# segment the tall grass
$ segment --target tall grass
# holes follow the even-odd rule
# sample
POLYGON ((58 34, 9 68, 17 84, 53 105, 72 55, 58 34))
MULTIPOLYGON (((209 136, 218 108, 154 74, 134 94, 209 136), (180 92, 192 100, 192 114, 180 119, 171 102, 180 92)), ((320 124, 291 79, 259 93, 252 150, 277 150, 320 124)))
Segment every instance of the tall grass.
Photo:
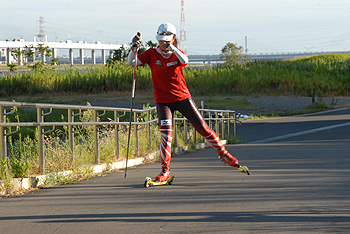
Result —
MULTIPOLYGON (((48 70, 43 72, 39 71, 26 72, 22 73, 17 73, 13 75, 4 75, 0 80, 0 96, 5 96, 29 94, 52 93, 52 92, 61 93, 70 93, 74 92, 83 93, 102 93, 112 91, 119 91, 130 90, 132 80, 133 68, 123 63, 114 63, 116 64, 106 66, 99 68, 81 71, 70 69, 62 71, 58 71, 48 70)), ((149 70, 142 67, 138 71, 138 75, 140 77, 136 86, 144 88, 151 87, 151 75, 149 70)))
MULTIPOLYGON (((245 65, 225 66, 220 66, 202 69, 191 67, 184 69, 187 84, 191 92, 198 95, 217 94, 278 94, 283 95, 290 94, 295 95, 310 96, 314 90, 321 90, 325 96, 344 95, 349 96, 350 76, 350 54, 328 54, 281 61, 252 62, 245 65)), ((133 68, 121 62, 99 68, 82 71, 77 70, 53 71, 22 73, 11 75, 4 75, 0 82, 0 96, 8 96, 24 94, 55 93, 102 93, 112 91, 129 91, 132 84, 133 68)), ((137 90, 150 92, 152 88, 151 72, 148 67, 139 67, 137 73, 137 90)))
POLYGON ((339 95, 349 96, 350 76, 350 54, 331 54, 281 61, 273 61, 253 62, 243 66, 239 65, 233 66, 221 66, 210 68, 201 69, 191 68, 186 70, 186 79, 191 91, 201 95, 222 93, 229 94, 280 94, 284 95, 289 94, 295 95, 310 96, 314 90, 322 91, 324 95, 328 96, 339 95))

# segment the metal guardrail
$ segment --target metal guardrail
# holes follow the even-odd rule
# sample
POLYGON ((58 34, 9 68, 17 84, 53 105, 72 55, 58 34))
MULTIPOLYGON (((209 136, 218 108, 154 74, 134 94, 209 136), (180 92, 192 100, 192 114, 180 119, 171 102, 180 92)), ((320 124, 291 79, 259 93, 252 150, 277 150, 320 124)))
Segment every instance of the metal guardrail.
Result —
MULTIPOLYGON (((64 105, 60 104, 48 104, 17 102, 12 102, 0 101, 0 159, 7 159, 7 136, 16 133, 19 127, 37 127, 39 154, 39 169, 42 174, 45 174, 44 147, 44 135, 54 131, 55 126, 68 126, 68 143, 71 153, 71 159, 74 163, 74 133, 83 129, 73 129, 74 126, 82 126, 89 125, 94 126, 95 164, 100 163, 99 150, 99 132, 103 130, 98 127, 102 125, 115 125, 115 138, 116 154, 119 159, 120 155, 120 138, 121 126, 125 125, 124 129, 128 127, 129 121, 121 122, 120 118, 126 115, 131 110, 127 108, 99 107, 95 106, 64 105), (37 122, 18 122, 8 123, 5 117, 16 112, 16 108, 31 108, 36 109, 37 115, 37 122), (52 113, 52 109, 67 109, 68 122, 45 122, 43 117, 52 113), (93 122, 75 122, 74 117, 82 114, 82 110, 93 110, 93 122), (104 122, 98 121, 98 118, 106 114, 106 111, 114 112, 114 121, 104 122), (16 127, 16 131, 6 132, 6 128, 16 127), (44 130, 44 126, 53 126, 51 130, 44 130), (45 114, 44 109, 50 109, 45 114), (100 115, 99 111, 104 111, 100 115), (74 113, 77 109, 78 113, 74 113)), ((230 135, 230 124, 232 120, 234 124, 234 136, 236 136, 236 125, 237 121, 235 111, 225 110, 200 109, 201 113, 210 126, 219 134, 221 139, 225 139, 225 134, 230 135)), ((136 154, 138 155, 139 151, 139 131, 145 128, 148 133, 149 148, 151 148, 152 142, 152 138, 151 125, 158 122, 158 118, 152 119, 152 115, 156 113, 156 107, 144 109, 133 109, 133 120, 132 125, 135 129, 136 154), (146 120, 139 121, 141 117, 146 120)), ((178 135, 177 137, 178 128, 185 133, 185 142, 188 143, 187 135, 189 131, 187 118, 179 117, 179 113, 175 113, 174 124, 174 145, 177 146, 178 135)), ((196 132, 193 128, 194 134, 194 143, 196 143, 196 132)))

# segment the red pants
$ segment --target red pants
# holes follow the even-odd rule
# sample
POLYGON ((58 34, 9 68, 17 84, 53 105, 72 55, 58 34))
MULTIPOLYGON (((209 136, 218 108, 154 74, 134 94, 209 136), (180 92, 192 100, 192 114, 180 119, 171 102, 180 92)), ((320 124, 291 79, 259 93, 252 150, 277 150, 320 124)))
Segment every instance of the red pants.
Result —
POLYGON ((225 148, 217 135, 208 125, 203 118, 198 109, 195 103, 191 97, 187 99, 179 102, 173 103, 157 103, 157 111, 159 122, 161 134, 161 142, 160 147, 161 163, 163 168, 168 169, 170 164, 171 158, 171 146, 173 134, 173 125, 172 127, 174 111, 176 110, 183 114, 189 121, 193 126, 197 132, 203 136, 211 146, 217 150, 220 155, 225 155, 229 154, 229 156, 235 159, 225 148))

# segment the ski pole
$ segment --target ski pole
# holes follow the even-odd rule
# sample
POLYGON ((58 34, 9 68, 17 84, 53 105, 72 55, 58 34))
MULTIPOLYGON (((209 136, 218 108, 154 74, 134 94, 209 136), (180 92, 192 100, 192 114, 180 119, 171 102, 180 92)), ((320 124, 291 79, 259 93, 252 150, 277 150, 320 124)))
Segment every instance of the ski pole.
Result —
POLYGON ((134 68, 133 81, 132 88, 131 105, 130 115, 129 130, 128 136, 127 151, 126 160, 125 173, 124 178, 126 178, 127 174, 128 162, 128 158, 130 145, 130 141, 131 129, 132 121, 133 107, 134 97, 135 87, 136 77, 137 63, 138 49, 136 48, 135 64, 134 68))

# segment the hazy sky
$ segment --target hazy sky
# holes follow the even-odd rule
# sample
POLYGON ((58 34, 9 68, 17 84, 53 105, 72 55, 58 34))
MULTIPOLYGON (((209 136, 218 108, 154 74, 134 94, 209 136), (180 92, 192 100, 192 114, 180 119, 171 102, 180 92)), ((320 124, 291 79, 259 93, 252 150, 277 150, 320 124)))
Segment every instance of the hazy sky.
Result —
MULTIPOLYGON (((240 46, 245 46, 245 36, 248 36, 248 47, 249 53, 294 52, 317 51, 350 51, 350 0, 209 0, 185 0, 185 25, 187 40, 187 49, 189 54, 219 54, 222 47, 228 42, 236 43, 240 46)), ((181 0, 102 0, 96 1, 86 0, 82 1, 72 0, 36 0, 32 1, 24 0, 9 1, 5 0, 0 0, 0 41, 22 37, 27 41, 33 41, 33 35, 39 33, 39 20, 40 16, 44 17, 44 29, 49 41, 71 40, 75 42, 81 40, 90 42, 115 43, 121 44, 128 43, 138 30, 142 33, 144 42, 151 40, 155 42, 156 31, 160 23, 170 22, 175 25, 180 36, 181 0)))

